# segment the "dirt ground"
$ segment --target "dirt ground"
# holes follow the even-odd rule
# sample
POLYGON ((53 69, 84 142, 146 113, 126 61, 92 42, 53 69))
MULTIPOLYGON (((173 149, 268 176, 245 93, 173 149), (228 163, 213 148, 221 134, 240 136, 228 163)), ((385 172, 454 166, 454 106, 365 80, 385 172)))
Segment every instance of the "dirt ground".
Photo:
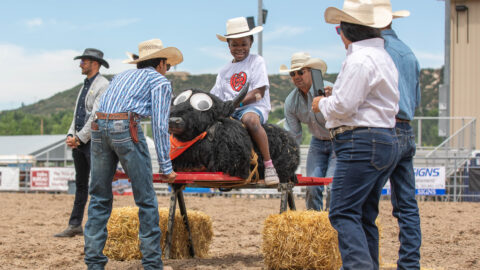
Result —
MULTIPOLYGON (((83 237, 63 239, 54 238, 53 234, 58 233, 66 227, 73 202, 73 195, 59 194, 42 194, 0 193, 0 269, 86 269, 83 260, 83 237)), ((201 259, 165 260, 165 265, 169 265, 176 269, 265 269, 261 252, 263 222, 268 215, 278 213, 280 199, 266 199, 186 196, 187 209, 200 210, 212 217, 214 235, 209 258, 201 259)), ((421 266, 428 269, 480 269, 480 205, 475 203, 420 202, 423 242, 421 250, 421 266)), ((397 237, 398 227, 395 219, 391 217, 391 206, 389 201, 382 201, 380 215, 383 232, 381 243, 381 255, 384 265, 394 264, 397 258, 398 242, 397 237)), ((121 262, 110 260, 106 269, 142 269, 140 261, 121 262)), ((134 206, 133 198, 129 196, 116 196, 113 207, 134 206)), ((158 196, 159 207, 168 207, 169 197, 158 196)), ((296 202, 298 210, 305 210, 304 199, 297 198, 296 202)))

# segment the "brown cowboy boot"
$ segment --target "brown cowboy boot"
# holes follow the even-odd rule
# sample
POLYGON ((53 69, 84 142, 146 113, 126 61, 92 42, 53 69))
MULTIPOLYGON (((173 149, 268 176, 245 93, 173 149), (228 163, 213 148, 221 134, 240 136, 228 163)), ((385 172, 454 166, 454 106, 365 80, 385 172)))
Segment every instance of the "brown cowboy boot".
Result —
POLYGON ((69 225, 67 229, 64 230, 64 231, 54 235, 54 237, 73 237, 76 235, 83 235, 83 230, 81 225, 69 225))

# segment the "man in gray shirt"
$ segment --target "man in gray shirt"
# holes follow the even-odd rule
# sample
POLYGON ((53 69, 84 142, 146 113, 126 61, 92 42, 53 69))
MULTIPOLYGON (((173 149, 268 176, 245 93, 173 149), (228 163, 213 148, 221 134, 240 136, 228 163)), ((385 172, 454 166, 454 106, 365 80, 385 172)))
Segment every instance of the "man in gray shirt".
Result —
MULTIPOLYGON (((315 96, 312 81, 311 68, 321 70, 323 76, 327 69, 325 62, 317 58, 311 58, 309 54, 304 52, 297 52, 292 55, 291 60, 291 67, 289 70, 284 64, 280 68, 280 72, 289 72, 293 82, 296 86, 286 99, 284 107, 284 112, 286 119, 285 129, 289 131, 295 138, 298 144, 301 144, 302 138, 302 123, 307 124, 309 130, 312 135, 307 158, 307 176, 314 177, 332 177, 335 169, 335 155, 330 137, 329 131, 325 126, 326 121, 321 112, 315 114, 311 109, 312 100, 315 96)), ((306 203, 307 209, 311 209, 319 211, 323 209, 323 186, 307 186, 306 195, 306 203)), ((326 85, 325 90, 325 95, 331 95, 332 87, 326 85)), ((327 209, 329 204, 327 200, 327 209)))

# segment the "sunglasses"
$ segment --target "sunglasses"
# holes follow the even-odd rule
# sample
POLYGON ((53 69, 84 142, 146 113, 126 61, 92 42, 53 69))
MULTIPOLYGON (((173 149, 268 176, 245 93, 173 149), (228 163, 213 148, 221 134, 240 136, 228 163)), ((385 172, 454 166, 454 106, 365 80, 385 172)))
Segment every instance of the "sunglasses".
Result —
POLYGON ((340 35, 341 31, 341 26, 339 25, 340 26, 336 26, 335 28, 338 35, 340 35))
POLYGON ((300 76, 301 76, 307 71, 305 70, 300 70, 296 71, 292 71, 289 73, 291 77, 294 77, 296 73, 297 74, 300 76))
POLYGON ((166 65, 166 71, 169 71, 171 67, 171 64, 167 64, 167 60, 168 59, 162 59, 163 63, 165 63, 166 65))

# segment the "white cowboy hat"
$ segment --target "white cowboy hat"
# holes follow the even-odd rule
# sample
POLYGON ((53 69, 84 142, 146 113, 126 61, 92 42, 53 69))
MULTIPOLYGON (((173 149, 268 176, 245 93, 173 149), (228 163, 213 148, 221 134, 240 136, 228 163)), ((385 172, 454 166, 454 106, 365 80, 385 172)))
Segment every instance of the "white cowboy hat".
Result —
POLYGON ((122 61, 125 63, 132 64, 136 64, 143 61, 158 58, 167 58, 167 64, 170 64, 172 66, 179 64, 183 61, 183 56, 179 49, 174 47, 170 47, 164 48, 161 39, 153 39, 151 40, 144 41, 138 44, 139 51, 138 58, 134 60, 132 59, 134 54, 127 52, 129 59, 122 61))
POLYGON ((130 52, 126 52, 126 54, 128 58, 129 59, 122 60, 122 63, 128 64, 128 63, 137 59, 138 59, 138 55, 135 54, 130 52))
POLYGON ((393 12, 392 11, 391 3, 390 0, 374 0, 373 2, 375 6, 375 9, 379 8, 383 8, 390 12, 392 15, 393 19, 400 18, 408 17, 410 14, 411 13, 407 10, 401 10, 393 12))
POLYGON ((339 24, 343 21, 344 22, 367 26, 374 28, 382 28, 387 26, 391 23, 392 19, 392 12, 386 9, 382 8, 375 8, 375 4, 376 0, 345 0, 342 10, 334 7, 328 7, 325 11, 324 17, 327 23, 335 24, 339 24))
POLYGON ((226 30, 227 34, 225 35, 216 34, 217 38, 221 41, 226 42, 228 38, 238 38, 252 35, 260 32, 263 30, 263 26, 258 26, 251 29, 250 28, 248 24, 247 19, 244 17, 236 17, 238 18, 233 18, 228 20, 226 23, 226 30))
POLYGON ((311 58, 311 57, 308 53, 302 52, 297 52, 292 55, 291 60, 291 66, 289 70, 286 65, 281 65, 279 71, 281 73, 294 71, 299 70, 305 67, 321 70, 323 76, 326 72, 327 71, 327 67, 326 63, 322 60, 318 58, 311 58))

